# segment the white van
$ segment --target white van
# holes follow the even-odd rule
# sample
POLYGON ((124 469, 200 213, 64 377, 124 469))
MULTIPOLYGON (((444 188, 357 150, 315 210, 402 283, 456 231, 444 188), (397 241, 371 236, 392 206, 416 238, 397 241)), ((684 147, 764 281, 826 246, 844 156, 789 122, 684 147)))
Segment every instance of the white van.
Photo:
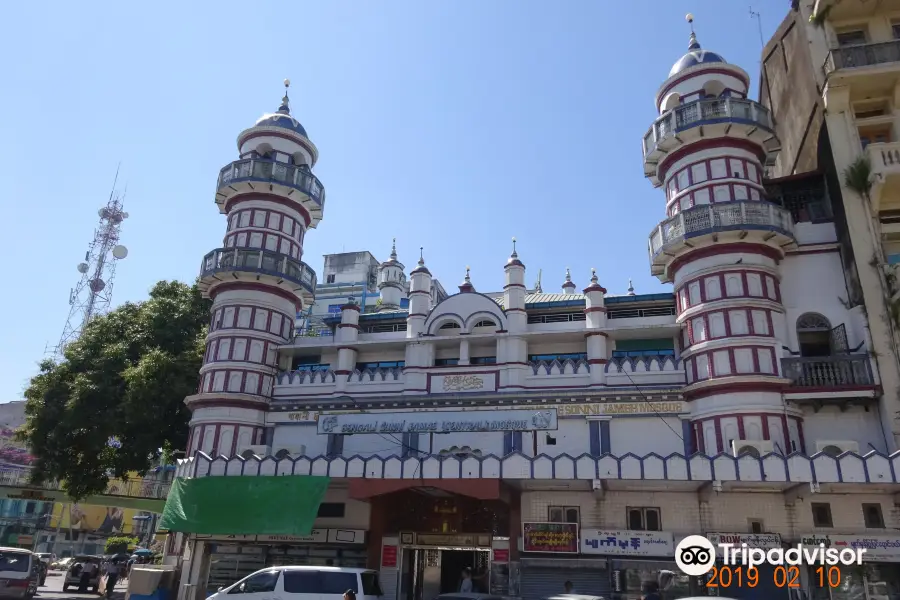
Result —
POLYGON ((342 600, 344 592, 351 590, 356 594, 357 600, 379 600, 383 595, 380 585, 378 574, 376 570, 318 566, 279 566, 260 570, 226 588, 222 588, 206 600, 271 600, 275 598, 282 600, 342 600))
POLYGON ((13 598, 21 600, 29 600, 35 596, 40 575, 37 557, 28 549, 0 547, 0 597, 7 598, 13 598))

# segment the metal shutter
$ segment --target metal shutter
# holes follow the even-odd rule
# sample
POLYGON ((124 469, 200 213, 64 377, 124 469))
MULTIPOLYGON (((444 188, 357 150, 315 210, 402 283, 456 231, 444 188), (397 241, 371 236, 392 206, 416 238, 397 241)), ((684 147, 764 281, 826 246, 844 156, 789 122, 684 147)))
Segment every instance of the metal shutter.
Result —
MULTIPOLYGON (((600 564, 595 568, 580 566, 574 569, 561 560, 559 566, 552 567, 544 566, 529 566, 523 565, 520 576, 520 597, 524 600, 540 600, 547 597, 559 595, 564 593, 564 585, 565 581, 571 581, 576 594, 592 595, 610 597, 610 590, 609 571, 600 564)), ((572 562, 584 562, 572 560, 572 562)))

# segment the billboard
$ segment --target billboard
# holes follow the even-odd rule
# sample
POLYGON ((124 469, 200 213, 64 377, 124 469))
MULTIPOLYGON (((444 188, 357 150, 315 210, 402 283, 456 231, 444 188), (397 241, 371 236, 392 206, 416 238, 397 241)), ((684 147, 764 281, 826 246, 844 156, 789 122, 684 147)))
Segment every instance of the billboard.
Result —
POLYGON ((105 534, 122 533, 132 533, 134 526, 134 517, 138 515, 139 511, 117 507, 80 504, 69 504, 55 503, 50 521, 50 529, 58 529, 89 531, 105 534))
POLYGON ((579 554, 579 525, 574 523, 525 522, 523 526, 523 552, 579 554))

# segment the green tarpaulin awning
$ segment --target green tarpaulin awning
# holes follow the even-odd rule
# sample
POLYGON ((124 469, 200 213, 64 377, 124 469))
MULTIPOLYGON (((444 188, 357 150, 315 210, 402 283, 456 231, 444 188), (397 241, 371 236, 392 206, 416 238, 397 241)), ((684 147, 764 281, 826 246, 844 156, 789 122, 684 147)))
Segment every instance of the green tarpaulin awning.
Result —
POLYGON ((287 535, 304 536, 310 534, 322 499, 331 479, 323 476, 209 476, 198 478, 176 478, 171 487, 158 528, 174 532, 224 535, 287 535))

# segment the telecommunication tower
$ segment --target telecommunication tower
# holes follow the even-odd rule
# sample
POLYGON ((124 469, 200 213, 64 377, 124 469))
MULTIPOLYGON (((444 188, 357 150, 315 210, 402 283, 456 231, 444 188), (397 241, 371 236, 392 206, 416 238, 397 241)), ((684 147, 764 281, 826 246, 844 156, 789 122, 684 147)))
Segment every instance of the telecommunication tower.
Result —
POLYGON ((118 168, 108 203, 98 211, 99 223, 95 231, 93 239, 82 262, 77 265, 77 270, 81 275, 79 282, 70 291, 69 301, 70 311, 62 335, 53 353, 57 358, 61 358, 66 345, 77 338, 84 327, 92 317, 105 313, 110 305, 117 262, 128 255, 127 247, 119 244, 121 224, 128 217, 128 213, 123 211, 124 193, 120 194, 116 189, 118 174, 118 168))

